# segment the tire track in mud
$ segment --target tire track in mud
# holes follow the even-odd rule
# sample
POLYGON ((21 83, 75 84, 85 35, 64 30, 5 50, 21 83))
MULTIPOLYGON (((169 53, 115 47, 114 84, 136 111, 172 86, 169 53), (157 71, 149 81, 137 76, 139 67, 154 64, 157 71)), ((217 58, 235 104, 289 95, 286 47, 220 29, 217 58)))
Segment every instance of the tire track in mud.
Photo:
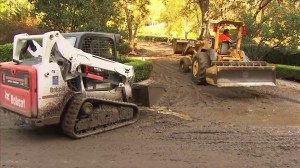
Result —
MULTIPOLYGON (((168 106, 169 100, 173 99, 170 108, 175 108, 175 112, 186 112, 192 117, 193 121, 175 126, 166 132, 161 132, 159 139, 172 143, 181 144, 182 149, 204 150, 207 149, 214 151, 236 152, 240 159, 244 159, 255 158, 255 161, 266 162, 265 167, 299 167, 300 161, 296 159, 299 155, 300 147, 300 133, 299 129, 300 123, 299 117, 300 105, 300 90, 296 90, 289 88, 283 88, 282 86, 272 87, 234 88, 219 88, 209 85, 203 86, 194 84, 191 79, 191 73, 183 74, 178 71, 178 63, 181 56, 170 56, 152 60, 154 67, 153 71, 160 75, 153 76, 154 80, 168 86, 167 94, 160 103, 164 106, 168 106)), ((252 167, 258 167, 252 162, 246 162, 252 167)))
POLYGON ((191 77, 191 73, 180 73, 178 69, 178 65, 179 59, 175 58, 163 58, 159 60, 153 60, 154 68, 154 72, 160 73, 164 80, 158 78, 157 80, 154 75, 154 79, 168 86, 168 91, 169 97, 175 98, 172 93, 177 93, 175 99, 178 102, 174 105, 178 107, 183 106, 190 106, 188 105, 197 106, 210 106, 215 105, 223 99, 218 100, 218 98, 209 94, 210 89, 211 91, 211 86, 206 86, 196 85, 192 82, 191 77))
MULTIPOLYGON (((175 92, 170 92, 170 90, 174 90, 174 86, 177 87, 178 90, 181 90, 185 87, 183 86, 181 87, 178 82, 177 80, 172 78, 173 75, 168 75, 164 73, 160 73, 159 78, 154 77, 156 81, 157 81, 162 84, 165 85, 168 93, 167 100, 169 100, 169 101, 168 105, 172 105, 177 102, 178 98, 179 100, 181 96, 180 94, 173 93, 175 92)), ((166 71, 164 66, 159 64, 154 64, 155 68, 153 68, 159 71, 157 72, 164 72, 166 71)), ((169 70, 171 70, 170 68, 169 70)))
POLYGON ((241 151, 245 153, 253 153, 253 147, 255 147, 254 150, 258 150, 262 151, 267 150, 274 150, 274 149, 286 151, 299 151, 300 147, 300 140, 299 138, 300 134, 298 129, 292 128, 287 133, 285 129, 258 128, 244 128, 245 130, 238 128, 230 128, 233 130, 221 130, 218 128, 208 128, 210 129, 205 128, 198 130, 182 130, 174 132, 170 132, 165 135, 171 141, 177 141, 197 144, 201 146, 209 146, 210 148, 234 150, 241 151), (272 132, 280 132, 276 134, 270 134, 270 130, 272 132))
POLYGON ((201 94, 200 95, 199 89, 194 84, 189 77, 191 75, 189 74, 182 74, 178 71, 178 67, 175 67, 175 61, 171 59, 172 63, 172 65, 168 59, 158 60, 153 61, 154 67, 154 72, 158 73, 159 72, 161 73, 160 78, 156 79, 154 75, 155 80, 167 86, 167 89, 168 95, 167 99, 171 100, 175 103, 171 103, 172 106, 180 107, 181 106, 196 105, 194 104, 201 105, 206 105, 210 104, 206 101, 207 98, 201 94))
POLYGON ((208 120, 223 120, 228 122, 243 123, 243 122, 256 124, 271 123, 277 123, 281 125, 285 123, 291 122, 291 125, 296 125, 300 120, 296 119, 300 116, 296 111, 300 111, 300 95, 300 91, 289 88, 283 88, 282 86, 272 87, 230 88, 220 88, 210 85, 195 85, 191 79, 191 73, 179 73, 178 66, 180 57, 173 56, 169 57, 156 58, 152 60, 154 68, 152 78, 153 80, 166 86, 167 92, 161 99, 159 106, 169 107, 171 109, 177 112, 181 112, 189 114, 193 119, 208 120), (283 122, 279 120, 283 117, 286 121, 283 122), (275 118, 271 117, 275 114, 275 118), (287 118, 285 115, 286 112, 287 118))
POLYGON ((293 89, 287 88, 283 88, 280 86, 277 87, 272 89, 268 88, 258 88, 255 90, 249 90, 261 96, 264 96, 272 100, 273 100, 274 103, 282 101, 287 101, 287 102, 299 104, 300 102, 300 91, 295 90, 293 89), (274 99, 275 98, 277 99, 274 99))

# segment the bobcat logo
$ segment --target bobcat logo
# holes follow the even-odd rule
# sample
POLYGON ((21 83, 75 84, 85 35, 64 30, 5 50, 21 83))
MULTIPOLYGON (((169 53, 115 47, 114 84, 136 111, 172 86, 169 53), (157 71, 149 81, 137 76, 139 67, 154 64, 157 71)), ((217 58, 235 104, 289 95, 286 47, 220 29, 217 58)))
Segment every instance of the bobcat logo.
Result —
POLYGON ((11 101, 10 100, 10 94, 5 91, 5 100, 11 101))

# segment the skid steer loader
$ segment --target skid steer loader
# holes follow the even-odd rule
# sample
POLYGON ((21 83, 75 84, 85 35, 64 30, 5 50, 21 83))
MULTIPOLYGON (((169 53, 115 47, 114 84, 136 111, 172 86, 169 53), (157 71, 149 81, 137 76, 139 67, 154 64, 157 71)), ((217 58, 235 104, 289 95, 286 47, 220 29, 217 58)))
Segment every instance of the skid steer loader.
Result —
POLYGON ((220 87, 239 87, 262 86, 276 86, 275 66, 271 65, 264 61, 251 61, 240 48, 241 44, 242 36, 245 32, 245 26, 242 22, 232 21, 212 21, 207 22, 206 26, 204 39, 199 41, 191 40, 187 41, 181 40, 177 41, 174 46, 174 54, 183 54, 186 57, 181 58, 179 64, 179 71, 185 73, 192 71, 192 80, 197 84, 204 84, 208 83, 220 87), (220 30, 230 26, 235 28, 237 31, 237 40, 235 44, 232 44, 228 41, 219 41, 220 30), (215 33, 215 38, 212 38, 208 35, 211 27, 215 33))
MULTIPOLYGON (((5 62, 0 64, 0 107, 4 110, 20 116, 30 123, 38 127, 46 125, 60 124, 64 133, 74 138, 79 138, 128 125, 137 121, 140 113, 137 105, 132 100, 139 100, 139 98, 133 98, 133 95, 139 95, 137 92, 142 89, 144 93, 140 98, 149 96, 151 88, 141 89, 143 86, 139 86, 137 90, 133 88, 134 76, 134 68, 131 66, 116 62, 116 46, 119 36, 115 34, 88 32, 61 34, 57 31, 53 31, 40 35, 19 34, 14 37, 13 52, 13 57, 11 62, 5 62)), ((152 99, 150 106, 155 102, 152 99)))

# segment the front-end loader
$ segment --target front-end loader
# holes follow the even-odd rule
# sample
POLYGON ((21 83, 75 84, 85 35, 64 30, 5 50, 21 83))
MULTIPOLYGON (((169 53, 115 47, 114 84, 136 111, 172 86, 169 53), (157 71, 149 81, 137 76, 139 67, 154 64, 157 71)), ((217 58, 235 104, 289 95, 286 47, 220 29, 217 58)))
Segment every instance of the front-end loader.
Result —
POLYGON ((234 21, 212 21, 207 22, 205 31, 204 39, 196 41, 197 40, 180 40, 175 43, 174 48, 174 54, 182 54, 184 57, 180 59, 179 66, 179 71, 185 73, 192 72, 192 80, 197 84, 206 84, 206 83, 214 85, 218 87, 239 87, 262 86, 276 86, 275 66, 271 65, 264 61, 251 61, 240 48, 243 34, 245 33, 245 26, 242 22, 234 21), (237 33, 237 39, 233 44, 229 41, 219 41, 219 37, 221 30, 226 28, 230 27, 235 29, 237 33), (215 37, 211 37, 210 33, 211 28, 215 33, 215 37))

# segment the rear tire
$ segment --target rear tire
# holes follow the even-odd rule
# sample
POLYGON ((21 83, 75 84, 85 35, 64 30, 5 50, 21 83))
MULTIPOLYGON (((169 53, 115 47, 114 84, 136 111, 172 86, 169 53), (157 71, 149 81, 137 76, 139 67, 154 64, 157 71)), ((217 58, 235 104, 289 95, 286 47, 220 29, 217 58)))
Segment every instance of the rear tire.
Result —
POLYGON ((187 73, 190 72, 190 68, 189 68, 191 65, 191 60, 189 58, 185 57, 180 59, 179 67, 179 71, 183 73, 187 73))
POLYGON ((210 58, 208 54, 203 52, 199 52, 201 53, 195 55, 193 59, 192 66, 192 79, 194 83, 199 85, 200 84, 206 84, 206 69, 210 67, 211 63, 211 62, 210 58))

